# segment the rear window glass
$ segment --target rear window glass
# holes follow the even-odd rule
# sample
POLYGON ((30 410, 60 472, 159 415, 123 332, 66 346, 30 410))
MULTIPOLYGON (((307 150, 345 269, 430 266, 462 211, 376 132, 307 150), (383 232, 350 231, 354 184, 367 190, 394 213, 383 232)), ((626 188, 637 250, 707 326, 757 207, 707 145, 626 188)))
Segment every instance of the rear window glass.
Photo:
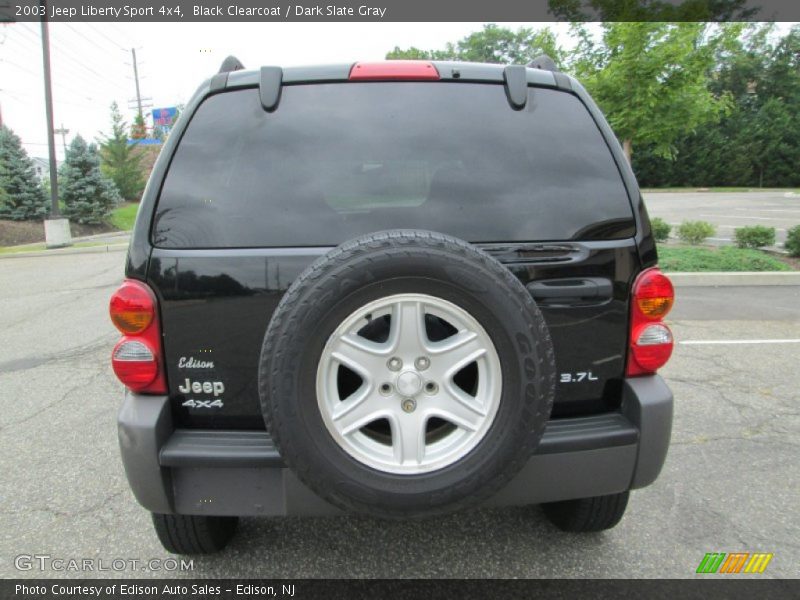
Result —
POLYGON ((474 242, 532 241, 618 238, 634 235, 634 221, 625 188, 605 141, 582 103, 570 93, 531 87, 525 110, 511 110, 502 85, 483 84, 394 82, 299 85, 284 87, 278 109, 273 114, 263 111, 256 88, 211 95, 196 111, 173 158, 160 195, 153 231, 155 245, 173 248, 319 246, 335 245, 362 234, 390 228, 416 228, 443 232, 474 242))

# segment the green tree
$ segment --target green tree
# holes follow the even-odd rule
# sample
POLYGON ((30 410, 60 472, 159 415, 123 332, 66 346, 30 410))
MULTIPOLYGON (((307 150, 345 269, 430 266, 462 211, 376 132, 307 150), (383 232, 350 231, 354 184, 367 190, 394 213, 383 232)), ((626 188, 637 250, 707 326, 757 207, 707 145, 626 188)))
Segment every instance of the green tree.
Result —
POLYGON ((124 120, 115 101, 111 106, 111 133, 99 140, 99 152, 101 159, 101 170, 103 174, 114 182, 122 198, 128 201, 138 201, 145 184, 142 172, 142 155, 135 146, 128 144, 127 131, 128 127, 124 120))
POLYGON ((660 22, 673 21, 707 21, 753 20, 760 9, 749 6, 748 0, 684 0, 680 2, 671 2, 664 0, 548 0, 549 11, 561 21, 623 21, 627 22, 642 21, 660 22))
POLYGON ((482 62, 501 64, 526 64, 541 54, 548 54, 559 66, 564 62, 565 52, 557 43, 555 35, 549 28, 534 30, 530 28, 521 28, 516 31, 493 24, 486 24, 481 31, 473 32, 455 43, 447 43, 444 50, 423 50, 413 47, 406 49, 396 48, 385 55, 387 59, 453 60, 461 61, 482 62))
POLYGON ((739 33, 735 27, 724 28, 709 36, 709 24, 696 23, 610 22, 602 24, 603 32, 599 45, 578 26, 581 38, 572 67, 603 110, 630 160, 634 144, 649 144, 655 154, 669 157, 674 155, 676 141, 683 135, 709 123, 717 122, 729 108, 731 101, 726 94, 715 96, 708 88, 707 82, 719 48, 727 43, 739 33))
POLYGON ((36 176, 33 166, 22 145, 19 137, 9 128, 5 126, 0 126, 0 188, 3 192, 0 196, 0 218, 16 220, 31 220, 44 218, 48 210, 48 203, 42 187, 36 176))
POLYGON ((79 223, 99 224, 105 221, 115 203, 120 201, 119 193, 113 181, 105 177, 101 172, 98 152, 95 144, 88 144, 79 134, 73 140, 67 149, 65 161, 59 172, 61 199, 64 205, 64 212, 67 217, 79 223))
POLYGON ((715 58, 716 64, 708 81, 708 87, 715 96, 727 95, 732 101, 731 111, 719 123, 707 125, 680 137, 675 144, 674 160, 658 157, 646 143, 634 156, 634 168, 641 183, 647 186, 685 185, 694 186, 728 185, 749 186, 779 186, 792 187, 800 185, 800 121, 795 116, 800 113, 800 27, 795 27, 782 38, 776 38, 773 24, 750 24, 743 28, 740 35, 730 43, 719 47, 715 58))

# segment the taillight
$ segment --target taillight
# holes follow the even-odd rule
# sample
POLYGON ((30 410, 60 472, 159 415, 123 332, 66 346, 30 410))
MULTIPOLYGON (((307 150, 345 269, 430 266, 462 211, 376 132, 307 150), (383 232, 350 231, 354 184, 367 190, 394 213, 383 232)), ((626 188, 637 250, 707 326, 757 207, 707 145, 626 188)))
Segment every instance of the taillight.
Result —
POLYGON ((139 282, 131 281, 125 281, 117 290, 112 297, 110 303, 110 316, 116 327, 124 334, 134 334, 141 333, 150 325, 155 314, 155 304, 152 292, 145 286, 139 282))
POLYGON ((631 305, 630 348, 626 376, 653 374, 668 361, 672 353, 674 342, 671 331, 662 321, 674 304, 674 289, 669 279, 657 268, 653 267, 645 270, 639 274, 633 286, 631 305))
POLYGON ((373 63, 356 63, 351 69, 349 76, 350 80, 372 81, 393 80, 417 81, 422 80, 439 80, 440 76, 434 65, 428 61, 406 60, 389 60, 373 63))
POLYGON ((167 392, 166 381, 164 374, 160 324, 158 317, 156 297, 150 288, 144 283, 134 280, 126 280, 112 296, 109 307, 111 319, 123 336, 112 351, 112 367, 116 375, 125 386, 134 391, 143 393, 162 394, 167 392))

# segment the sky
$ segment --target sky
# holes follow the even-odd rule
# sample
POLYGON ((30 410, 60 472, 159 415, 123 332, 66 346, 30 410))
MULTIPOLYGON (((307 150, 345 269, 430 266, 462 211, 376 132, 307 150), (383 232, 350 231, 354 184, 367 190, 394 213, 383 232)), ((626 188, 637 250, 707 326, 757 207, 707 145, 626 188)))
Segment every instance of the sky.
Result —
MULTIPOLYGON (((115 100, 129 123, 135 115, 135 93, 131 49, 136 50, 143 104, 158 108, 186 103, 201 82, 215 73, 226 56, 233 54, 249 69, 271 64, 285 66, 383 59, 394 46, 438 49, 482 28, 482 23, 264 23, 50 23, 50 35, 55 127, 68 129, 66 144, 77 134, 91 141, 110 129, 110 105, 115 100)), ((46 157, 48 152, 44 97, 40 27, 38 23, 0 24, 0 112, 3 122, 20 136, 30 156, 46 157)), ((497 23, 513 29, 526 26, 536 29, 549 26, 555 31, 561 44, 569 49, 573 44, 567 23, 497 23)), ((63 158, 62 135, 56 135, 56 148, 59 161, 63 158)), ((778 31, 788 30, 790 24, 779 24, 778 31)))
MULTIPOLYGON (((55 128, 67 128, 66 144, 78 133, 91 141, 110 128, 109 106, 115 100, 129 123, 135 115, 135 92, 131 48, 136 49, 141 95, 154 109, 186 103, 202 81, 215 73, 226 56, 233 54, 249 69, 271 64, 285 66, 383 59, 388 51, 396 47, 441 48, 482 27, 480 23, 373 23, 50 23, 50 36, 55 128)), ((38 23, 14 23, 0 26, 0 108, 3 122, 20 136, 29 155, 46 157, 48 152, 44 97, 40 27, 38 23)), ((539 28, 548 25, 540 23, 499 23, 514 29, 525 26, 539 28)), ((551 24, 561 36, 568 36, 568 24, 551 24)), ((57 159, 63 159, 62 135, 56 135, 57 159)))

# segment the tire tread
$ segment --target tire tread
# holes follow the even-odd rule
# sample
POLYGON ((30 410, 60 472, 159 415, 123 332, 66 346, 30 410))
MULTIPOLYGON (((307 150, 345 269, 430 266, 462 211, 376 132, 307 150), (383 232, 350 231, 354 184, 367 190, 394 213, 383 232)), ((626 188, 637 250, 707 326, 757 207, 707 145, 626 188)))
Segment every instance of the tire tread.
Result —
POLYGON ((152 513, 153 524, 158 537, 165 549, 171 553, 191 555, 196 554, 208 554, 217 552, 224 548, 233 536, 237 527, 238 517, 201 516, 191 515, 165 514, 152 513))
POLYGON ((625 512, 629 498, 629 491, 620 493, 595 497, 564 501, 544 504, 543 509, 549 520, 560 529, 570 532, 582 533, 603 531, 614 527, 619 523, 625 512))

